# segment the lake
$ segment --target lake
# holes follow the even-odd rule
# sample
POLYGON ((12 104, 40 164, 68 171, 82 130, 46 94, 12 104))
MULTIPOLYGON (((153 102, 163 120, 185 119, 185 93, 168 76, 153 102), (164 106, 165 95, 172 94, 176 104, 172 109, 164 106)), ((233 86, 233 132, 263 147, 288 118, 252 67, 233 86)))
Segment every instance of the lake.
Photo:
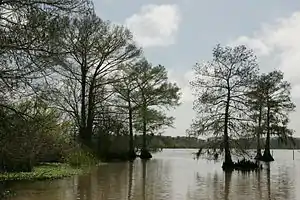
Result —
POLYGON ((144 163, 138 159, 132 163, 116 163, 104 164, 92 170, 87 174, 66 179, 50 181, 22 182, 11 183, 7 186, 17 194, 10 200, 102 200, 211 200, 295 200, 300 199, 300 151, 295 150, 295 160, 293 160, 292 150, 274 150, 274 155, 275 161, 270 164, 268 171, 266 165, 264 171, 258 172, 244 173, 238 172, 224 173, 221 168, 222 163, 213 161, 203 160, 194 160, 192 154, 196 150, 171 149, 167 149, 161 152, 153 154, 153 159, 144 163))

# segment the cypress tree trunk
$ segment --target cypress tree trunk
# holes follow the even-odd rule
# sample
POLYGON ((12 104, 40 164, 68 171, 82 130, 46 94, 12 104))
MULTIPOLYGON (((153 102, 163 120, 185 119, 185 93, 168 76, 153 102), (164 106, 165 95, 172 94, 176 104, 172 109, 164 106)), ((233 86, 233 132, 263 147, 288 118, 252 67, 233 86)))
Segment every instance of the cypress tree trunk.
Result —
POLYGON ((86 128, 86 104, 85 100, 86 92, 86 78, 84 74, 83 73, 81 80, 81 107, 80 120, 79 137, 81 140, 85 140, 86 134, 85 136, 86 128))
POLYGON ((257 142, 257 153, 255 157, 255 159, 260 160, 262 157, 261 149, 260 140, 261 128, 262 112, 262 107, 260 104, 259 116, 257 135, 256 134, 257 142))
POLYGON ((224 134, 224 144, 225 156, 225 160, 224 164, 229 166, 233 164, 230 151, 229 139, 228 130, 228 125, 229 113, 230 95, 230 91, 228 91, 228 95, 227 100, 225 111, 224 134))
POLYGON ((132 117, 133 119, 132 112, 131 103, 129 100, 128 104, 129 110, 129 159, 131 160, 136 158, 136 155, 134 149, 134 144, 133 139, 134 141, 133 130, 133 126, 132 117))
POLYGON ((146 114, 146 107, 147 106, 143 105, 143 141, 141 153, 140 158, 143 159, 148 159, 152 158, 152 156, 148 149, 147 148, 147 132, 146 134, 147 130, 146 128, 147 123, 146 114))
POLYGON ((266 162, 274 161, 274 158, 272 156, 270 152, 270 107, 268 104, 267 115, 267 134, 265 148, 264 153, 262 157, 262 160, 266 162))
POLYGON ((147 137, 146 132, 147 132, 146 127, 146 120, 145 111, 144 109, 143 124, 143 139, 142 148, 143 150, 147 150, 147 140, 146 135, 147 137))

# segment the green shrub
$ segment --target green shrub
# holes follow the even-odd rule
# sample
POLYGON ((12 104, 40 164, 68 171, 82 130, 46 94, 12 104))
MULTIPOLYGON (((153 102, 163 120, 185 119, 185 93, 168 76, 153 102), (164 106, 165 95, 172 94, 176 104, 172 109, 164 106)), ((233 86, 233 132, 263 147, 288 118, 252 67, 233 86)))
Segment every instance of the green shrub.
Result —
POLYGON ((61 162, 64 155, 67 149, 71 148, 69 139, 70 137, 70 122, 61 120, 61 114, 58 110, 51 108, 43 101, 38 101, 29 100, 13 105, 8 105, 15 110, 0 108, 0 171, 7 172, 28 172, 32 171, 33 167, 40 162, 61 162))
POLYGON ((97 163, 97 160, 95 156, 91 153, 85 150, 79 148, 75 150, 70 152, 66 157, 65 160, 65 162, 69 164, 70 166, 77 167, 87 166, 94 165, 97 163))

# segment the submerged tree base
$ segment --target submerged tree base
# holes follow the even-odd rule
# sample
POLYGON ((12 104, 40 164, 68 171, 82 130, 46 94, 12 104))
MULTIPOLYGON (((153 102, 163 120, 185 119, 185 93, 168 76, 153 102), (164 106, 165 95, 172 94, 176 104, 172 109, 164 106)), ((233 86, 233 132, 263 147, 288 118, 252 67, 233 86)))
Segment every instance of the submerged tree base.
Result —
POLYGON ((265 151, 263 155, 260 160, 266 162, 270 162, 274 161, 274 159, 270 152, 271 151, 265 151))
POLYGON ((146 149, 142 149, 140 154, 140 158, 143 159, 147 160, 145 159, 151 159, 152 157, 151 153, 146 149))
POLYGON ((113 152, 105 153, 105 155, 100 156, 102 161, 107 162, 112 162, 127 161, 131 161, 135 160, 137 156, 135 152, 131 152, 125 151, 127 152, 113 152))
POLYGON ((262 159, 262 155, 261 152, 257 152, 257 153, 254 159, 257 160, 261 160, 262 159))
POLYGON ((137 156, 136 152, 128 152, 128 157, 129 161, 134 161, 137 157, 137 156))
POLYGON ((251 171, 258 170, 262 169, 262 165, 261 165, 257 162, 253 162, 249 160, 244 159, 242 160, 237 162, 227 163, 223 162, 222 169, 225 171, 231 171, 235 170, 242 171, 251 171))

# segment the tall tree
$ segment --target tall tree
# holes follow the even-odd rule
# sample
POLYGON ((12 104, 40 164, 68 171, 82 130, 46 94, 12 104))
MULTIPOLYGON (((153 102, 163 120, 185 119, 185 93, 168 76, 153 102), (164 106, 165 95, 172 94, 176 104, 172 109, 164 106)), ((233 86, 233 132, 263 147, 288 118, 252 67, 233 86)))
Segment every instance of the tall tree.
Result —
POLYGON ((263 129, 264 109, 265 105, 264 88, 264 77, 262 76, 257 76, 255 83, 252 90, 250 91, 248 95, 249 99, 250 110, 248 111, 253 113, 251 117, 252 117, 254 123, 253 124, 253 130, 255 134, 257 145, 256 149, 257 149, 255 158, 259 160, 260 160, 262 156, 261 149, 261 136, 263 133, 263 129))
POLYGON ((196 64, 194 69, 196 75, 195 80, 191 82, 191 85, 195 91, 195 94, 197 98, 194 103, 194 109, 197 113, 197 119, 192 126, 198 134, 207 135, 213 135, 216 137, 220 137, 220 133, 222 133, 223 141, 220 148, 225 150, 225 160, 222 167, 233 165, 230 149, 230 138, 244 134, 249 122, 249 114, 247 110, 248 106, 247 94, 249 90, 254 78, 257 73, 258 69, 256 58, 251 50, 248 50, 245 46, 227 47, 222 47, 218 44, 213 50, 213 60, 202 64, 196 64))
POLYGON ((263 105, 266 111, 266 118, 265 122, 266 132, 266 137, 265 150, 262 159, 265 161, 272 161, 274 160, 270 152, 270 138, 271 134, 275 134, 284 137, 288 137, 292 135, 292 131, 288 129, 287 125, 288 125, 288 113, 294 111, 295 105, 291 100, 291 93, 290 95, 291 85, 286 81, 284 81, 284 77, 282 71, 273 71, 267 74, 263 74, 261 77, 263 84, 263 91, 264 101, 263 105))
POLYGON ((149 152, 147 148, 147 123, 149 126, 150 118, 150 113, 152 113, 152 118, 156 113, 156 118, 154 119, 161 120, 161 112, 149 112, 154 109, 158 110, 162 108, 169 109, 179 105, 179 101, 180 97, 179 90, 178 86, 174 83, 170 83, 168 79, 167 72, 164 66, 158 65, 159 66, 154 66, 144 59, 140 61, 133 66, 134 74, 134 80, 138 87, 137 91, 138 95, 135 101, 139 108, 139 114, 141 117, 142 124, 143 144, 141 155, 142 158, 151 158, 151 154, 149 152))
POLYGON ((63 98, 67 101, 63 101, 68 104, 66 110, 73 114, 78 122, 80 139, 84 141, 89 141, 92 137, 94 118, 95 120, 95 112, 97 108, 97 92, 102 90, 102 88, 110 84, 113 79, 114 75, 118 70, 118 66, 133 59, 142 52, 134 44, 130 31, 122 26, 114 25, 108 22, 102 20, 93 12, 78 16, 71 18, 62 39, 63 48, 70 53, 56 58, 57 66, 55 70, 59 76, 58 84, 62 87, 55 92, 65 97, 63 98), (64 92, 68 93, 71 88, 73 89, 72 94, 65 96, 64 92), (71 96, 71 99, 65 98, 71 96))
POLYGON ((135 74, 133 70, 132 63, 128 63, 120 67, 121 69, 119 76, 119 81, 116 81, 113 85, 114 90, 116 93, 117 101, 118 101, 115 106, 117 106, 117 110, 119 110, 127 115, 128 121, 129 127, 128 125, 129 131, 129 154, 130 158, 135 158, 136 156, 134 145, 134 136, 133 129, 134 117, 134 113, 137 109, 137 107, 134 101, 134 100, 136 98, 137 92, 136 92, 138 85, 134 82, 134 78, 135 74))

